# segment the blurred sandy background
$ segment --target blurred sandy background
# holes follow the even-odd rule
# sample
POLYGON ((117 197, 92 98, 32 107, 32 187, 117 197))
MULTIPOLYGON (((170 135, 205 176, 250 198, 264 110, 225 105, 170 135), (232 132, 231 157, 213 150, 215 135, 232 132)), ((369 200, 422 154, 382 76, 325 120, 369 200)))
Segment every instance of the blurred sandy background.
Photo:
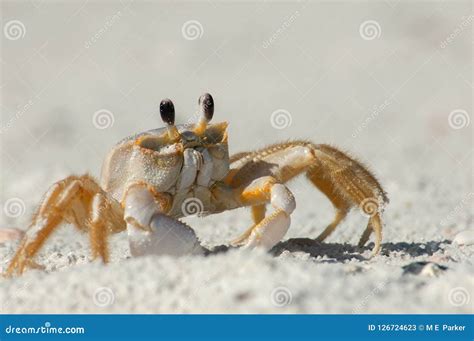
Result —
MULTIPOLYGON (((161 126, 157 108, 162 97, 174 99, 178 123, 193 119, 199 94, 211 92, 217 105, 214 120, 230 122, 230 152, 242 151, 293 138, 308 138, 317 143, 333 143, 368 163, 389 193, 383 255, 369 261, 359 259, 354 246, 365 226, 365 218, 355 211, 325 244, 300 245, 295 239, 282 246, 280 256, 232 252, 204 258, 152 258, 123 260, 127 255, 126 236, 116 236, 116 263, 105 269, 99 264, 88 265, 87 239, 66 226, 48 245, 40 258, 52 273, 31 272, 22 279, 2 280, 3 312, 442 312, 472 312, 474 279, 472 270, 473 246, 451 243, 459 232, 473 229, 473 104, 473 10, 471 1, 315 1, 282 2, 256 1, 243 3, 214 1, 175 2, 109 1, 1 1, 2 34, 1 41, 0 227, 25 228, 44 191, 54 182, 72 173, 99 175, 102 159, 114 143, 126 135, 161 126), (417 261, 431 261, 449 268, 434 275, 404 274, 402 267, 417 261), (115 300, 102 307, 91 299, 100 288, 109 288, 115 300), (275 304, 274 290, 284 287, 292 298, 288 304, 275 304), (68 289, 60 295, 52 289, 66 282, 68 289)), ((298 206, 287 238, 315 238, 332 218, 331 204, 302 179, 293 184, 298 206)), ((249 211, 239 210, 203 219, 188 219, 208 247, 225 244, 250 224, 249 211)), ((15 243, 0 244, 3 269, 14 251, 15 243)))

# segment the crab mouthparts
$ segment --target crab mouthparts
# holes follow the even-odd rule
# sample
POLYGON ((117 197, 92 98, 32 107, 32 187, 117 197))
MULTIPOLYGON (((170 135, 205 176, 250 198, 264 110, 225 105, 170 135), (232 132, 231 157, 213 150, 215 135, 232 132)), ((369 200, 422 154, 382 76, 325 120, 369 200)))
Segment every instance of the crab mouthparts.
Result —
POLYGON ((200 138, 195 134, 191 131, 185 131, 181 133, 181 138, 184 148, 192 148, 197 146, 201 144, 200 138))

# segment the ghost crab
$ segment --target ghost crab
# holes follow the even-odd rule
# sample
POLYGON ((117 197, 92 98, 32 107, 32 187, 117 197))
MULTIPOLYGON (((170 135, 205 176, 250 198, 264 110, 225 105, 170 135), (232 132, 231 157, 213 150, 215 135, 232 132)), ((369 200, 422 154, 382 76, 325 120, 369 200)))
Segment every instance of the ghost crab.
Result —
POLYGON ((6 271, 6 275, 21 274, 27 266, 38 266, 32 259, 50 235, 61 223, 66 222, 89 234, 93 259, 99 257, 105 262, 109 261, 107 238, 109 234, 127 230, 131 254, 135 256, 154 254, 180 255, 205 253, 192 229, 178 219, 191 213, 211 214, 250 205, 254 224, 231 244, 238 246, 271 248, 283 238, 290 225, 290 216, 296 206, 294 197, 285 184, 297 175, 304 173, 313 185, 325 194, 337 210, 334 219, 316 239, 321 242, 332 233, 353 206, 359 206, 370 218, 359 243, 361 247, 367 242, 371 233, 375 233, 375 245, 371 255, 379 253, 382 236, 382 207, 388 201, 384 191, 373 175, 361 164, 334 147, 314 144, 308 141, 294 141, 272 145, 257 151, 239 153, 229 158, 227 136, 227 123, 209 124, 214 112, 214 102, 211 95, 205 94, 198 99, 200 118, 196 124, 174 125, 175 110, 172 101, 167 98, 160 103, 160 114, 167 127, 148 131, 125 138, 113 147, 103 163, 100 186, 90 175, 70 176, 54 184, 44 196, 28 230, 6 271), (273 212, 266 214, 267 203, 273 207, 273 212))

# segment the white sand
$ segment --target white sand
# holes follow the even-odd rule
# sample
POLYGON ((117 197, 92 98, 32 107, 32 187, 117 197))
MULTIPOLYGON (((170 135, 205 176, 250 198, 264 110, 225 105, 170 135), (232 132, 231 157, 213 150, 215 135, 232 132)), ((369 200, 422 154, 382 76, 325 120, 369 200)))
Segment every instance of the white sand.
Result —
MULTIPOLYGON (((156 107, 162 97, 174 99, 180 123, 192 119, 198 95, 206 90, 213 93, 216 103, 215 121, 229 120, 232 153, 291 138, 308 138, 318 143, 334 143, 365 161, 379 178, 392 200, 386 210, 382 254, 367 261, 373 243, 363 250, 354 247, 368 220, 355 210, 325 244, 312 241, 333 217, 329 202, 302 178, 290 185, 298 201, 290 232, 272 254, 234 250, 203 257, 149 257, 130 259, 125 233, 113 237, 110 244, 113 254, 110 266, 89 262, 88 238, 66 225, 46 245, 37 259, 47 271, 30 270, 21 278, 0 279, 0 308, 3 313, 444 313, 473 313, 473 245, 458 245, 452 242, 459 232, 473 229, 473 164, 472 123, 460 129, 453 129, 447 117, 455 110, 464 110, 472 122, 472 21, 443 48, 442 44, 472 12, 472 2, 436 3, 381 2, 373 5, 348 3, 317 3, 224 5, 220 3, 170 5, 131 3, 128 8, 104 3, 57 5, 44 1, 37 10, 32 3, 2 3, 2 22, 15 19, 23 22, 27 32, 21 40, 2 39, 1 205, 0 226, 25 229, 41 196, 53 182, 69 174, 89 172, 97 177, 104 154, 115 142, 128 134, 160 126, 156 107), (377 20, 382 30, 379 38, 364 41, 359 34, 359 25, 366 20, 377 20), (204 34, 197 40, 184 40, 181 30, 183 23, 192 19, 200 21, 204 34), (291 125, 281 130, 271 127, 270 116, 277 109, 286 109, 292 117, 291 125), (93 114, 103 108, 113 113, 114 125, 102 130, 93 127, 93 114), (20 213, 8 212, 7 201, 20 198, 20 213), (121 16, 102 32, 106 20, 120 10, 121 16), (420 271, 413 262, 435 262, 420 271), (100 31, 97 41, 83 46, 100 31)), ((241 209, 202 219, 187 218, 207 248, 223 246, 251 224, 248 210, 241 209)), ((0 268, 5 269, 17 243, 4 243, 0 245, 0 268)))

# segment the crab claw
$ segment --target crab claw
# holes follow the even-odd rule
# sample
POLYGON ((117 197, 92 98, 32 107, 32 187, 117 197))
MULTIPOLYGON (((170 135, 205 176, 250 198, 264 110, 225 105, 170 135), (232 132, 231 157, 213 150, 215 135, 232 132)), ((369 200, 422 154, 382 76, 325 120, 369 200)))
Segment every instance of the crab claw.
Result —
POLYGON ((133 186, 128 191, 125 200, 125 220, 127 223, 127 227, 130 249, 132 256, 155 255, 163 255, 180 256, 188 254, 204 254, 205 250, 200 244, 194 231, 186 224, 176 219, 165 214, 157 201, 150 191, 146 187, 140 186, 133 186))

